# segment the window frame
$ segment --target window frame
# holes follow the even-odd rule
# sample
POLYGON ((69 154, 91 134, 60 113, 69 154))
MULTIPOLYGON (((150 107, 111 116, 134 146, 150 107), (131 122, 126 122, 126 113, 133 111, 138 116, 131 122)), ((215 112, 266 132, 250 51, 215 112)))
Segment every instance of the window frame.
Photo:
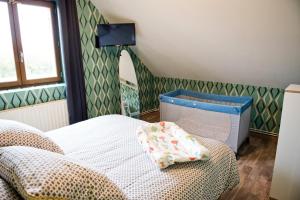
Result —
POLYGON ((0 89, 9 89, 19 87, 25 87, 45 84, 58 83, 62 81, 62 77, 61 74, 62 70, 61 65, 61 56, 59 35, 59 31, 57 11, 56 4, 54 1, 42 0, 16 0, 12 2, 5 0, 0 0, 0 1, 8 3, 8 10, 10 22, 12 40, 15 63, 16 74, 17 76, 17 81, 0 83, 0 89), (26 77, 26 64, 21 56, 23 55, 22 42, 20 29, 17 6, 17 3, 20 3, 30 5, 35 5, 49 8, 51 11, 53 38, 56 68, 57 73, 56 77, 52 77, 37 79, 32 79, 28 80, 26 77))

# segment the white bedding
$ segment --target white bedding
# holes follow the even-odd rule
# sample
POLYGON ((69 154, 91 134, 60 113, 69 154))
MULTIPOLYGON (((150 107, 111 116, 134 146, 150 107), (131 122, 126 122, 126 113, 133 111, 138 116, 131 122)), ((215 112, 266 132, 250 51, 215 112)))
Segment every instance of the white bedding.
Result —
POLYGON ((62 148, 66 155, 75 159, 82 164, 91 168, 100 173, 104 174, 113 182, 118 186, 128 199, 207 199, 218 199, 221 193, 234 187, 239 181, 237 167, 234 153, 225 145, 219 142, 213 140, 197 137, 198 141, 210 150, 212 158, 208 161, 198 161, 173 165, 166 169, 161 170, 154 164, 143 150, 136 137, 136 128, 148 122, 146 122, 119 115, 109 115, 92 119, 66 127, 45 133, 62 148))

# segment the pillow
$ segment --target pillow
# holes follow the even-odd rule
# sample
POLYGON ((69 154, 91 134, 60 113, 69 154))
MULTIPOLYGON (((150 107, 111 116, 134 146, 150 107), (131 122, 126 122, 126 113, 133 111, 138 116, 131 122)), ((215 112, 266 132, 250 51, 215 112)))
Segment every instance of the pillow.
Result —
POLYGON ((29 146, 46 150, 58 153, 63 154, 63 152, 59 146, 55 144, 52 140, 43 135, 43 132, 37 129, 25 124, 19 122, 8 120, 4 120, 0 119, 0 147, 9 146, 29 146))
POLYGON ((21 198, 15 190, 6 182, 2 179, 0 177, 0 200, 21 200, 21 198))
POLYGON ((38 200, 49 199, 54 200, 77 199, 123 199, 125 198, 115 185, 105 176, 73 162, 66 156, 43 150, 30 147, 18 146, 13 146, 9 147, 4 147, 0 148, 0 176, 12 185, 24 199, 31 200, 38 200))

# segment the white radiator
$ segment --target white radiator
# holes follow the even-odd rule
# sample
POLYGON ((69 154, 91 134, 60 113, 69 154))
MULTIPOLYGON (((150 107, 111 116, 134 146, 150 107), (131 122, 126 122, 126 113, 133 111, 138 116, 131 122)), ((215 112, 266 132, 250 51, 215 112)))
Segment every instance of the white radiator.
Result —
POLYGON ((69 125, 68 113, 67 102, 66 100, 59 100, 57 101, 53 101, 46 103, 38 104, 31 106, 27 106, 14 109, 5 110, 0 112, 0 119, 7 119, 22 122, 37 128, 43 131, 47 131, 59 128, 64 126, 69 125))

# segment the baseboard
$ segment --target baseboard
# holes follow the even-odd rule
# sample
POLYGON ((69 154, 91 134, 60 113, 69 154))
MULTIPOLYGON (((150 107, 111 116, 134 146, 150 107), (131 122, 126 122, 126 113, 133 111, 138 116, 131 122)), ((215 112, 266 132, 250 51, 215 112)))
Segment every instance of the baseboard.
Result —
POLYGON ((252 132, 262 134, 269 136, 278 137, 278 133, 270 132, 257 129, 250 128, 249 130, 252 132))
POLYGON ((146 111, 145 111, 141 113, 140 114, 140 115, 144 115, 149 113, 159 111, 159 109, 157 108, 153 109, 150 110, 146 111))

